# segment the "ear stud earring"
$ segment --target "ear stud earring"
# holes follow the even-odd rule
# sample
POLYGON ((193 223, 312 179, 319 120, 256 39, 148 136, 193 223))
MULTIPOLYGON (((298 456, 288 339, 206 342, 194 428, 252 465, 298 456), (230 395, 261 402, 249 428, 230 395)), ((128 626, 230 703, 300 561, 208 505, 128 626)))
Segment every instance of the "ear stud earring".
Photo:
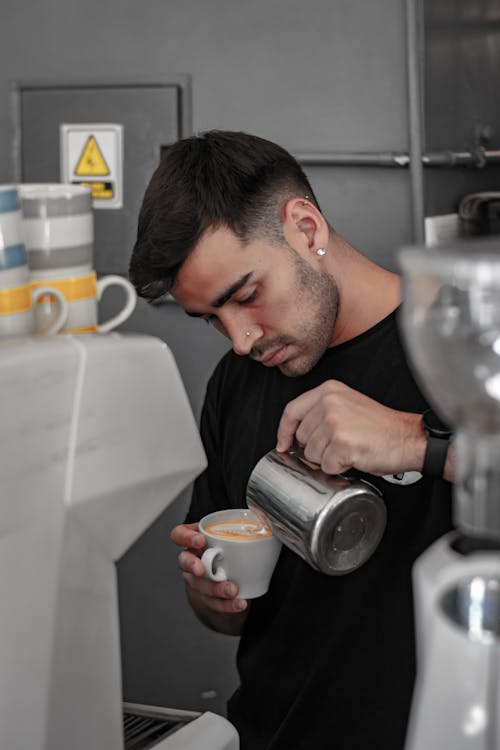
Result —
POLYGON ((245 331, 245 336, 247 337, 251 335, 251 331, 250 330, 246 330, 248 331, 245 331))
POLYGON ((318 247, 320 248, 317 248, 316 252, 318 256, 324 256, 326 253, 326 249, 322 247, 318 247))

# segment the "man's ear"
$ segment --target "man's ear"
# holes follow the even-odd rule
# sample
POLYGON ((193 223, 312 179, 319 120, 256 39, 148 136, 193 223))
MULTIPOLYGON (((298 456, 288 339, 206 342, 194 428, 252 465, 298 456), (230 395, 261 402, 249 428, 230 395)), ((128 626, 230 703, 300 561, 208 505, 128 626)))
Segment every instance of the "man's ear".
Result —
POLYGON ((308 199, 294 198, 286 202, 283 208, 283 230, 286 241, 292 248, 299 252, 316 252, 317 247, 325 247, 328 243, 328 226, 321 212, 308 199))

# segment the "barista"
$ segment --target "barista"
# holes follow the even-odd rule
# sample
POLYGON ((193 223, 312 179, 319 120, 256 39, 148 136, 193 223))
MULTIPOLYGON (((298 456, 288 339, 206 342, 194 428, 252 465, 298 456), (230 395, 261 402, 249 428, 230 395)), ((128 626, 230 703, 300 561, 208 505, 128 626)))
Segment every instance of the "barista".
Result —
POLYGON ((144 198, 129 272, 139 294, 150 299, 169 291, 189 315, 205 320, 231 340, 233 349, 223 357, 209 381, 200 425, 209 466, 196 482, 186 523, 172 530, 172 540, 181 547, 179 562, 190 603, 200 619, 212 629, 241 637, 238 654, 239 687, 228 703, 228 716, 239 731, 242 750, 306 750, 329 747, 339 750, 402 750, 414 682, 415 666, 411 572, 414 561, 433 541, 451 529, 450 485, 452 457, 446 443, 433 463, 421 416, 429 408, 408 367, 397 324, 400 277, 368 260, 337 233, 323 215, 308 180, 297 162, 280 146, 247 134, 215 131, 180 141, 171 147, 152 178, 144 198), (332 577, 316 571, 284 547, 266 595, 250 603, 240 598, 234 582, 215 583, 206 579, 200 557, 205 545, 196 522, 210 511, 244 506, 246 485, 255 463, 272 448, 286 452, 295 438, 304 448, 305 457, 331 475, 354 469, 382 490, 389 518, 384 538, 369 562, 348 576, 332 577), (419 471, 417 482, 397 484, 397 476, 419 471))

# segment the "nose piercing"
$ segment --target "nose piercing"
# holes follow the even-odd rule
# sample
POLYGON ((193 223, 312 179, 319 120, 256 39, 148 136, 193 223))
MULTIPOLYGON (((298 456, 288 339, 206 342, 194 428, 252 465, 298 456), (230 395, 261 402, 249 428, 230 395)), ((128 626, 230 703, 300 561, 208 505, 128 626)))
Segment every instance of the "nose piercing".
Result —
POLYGON ((316 252, 318 256, 324 256, 326 253, 326 249, 322 247, 318 247, 320 248, 317 248, 316 252))

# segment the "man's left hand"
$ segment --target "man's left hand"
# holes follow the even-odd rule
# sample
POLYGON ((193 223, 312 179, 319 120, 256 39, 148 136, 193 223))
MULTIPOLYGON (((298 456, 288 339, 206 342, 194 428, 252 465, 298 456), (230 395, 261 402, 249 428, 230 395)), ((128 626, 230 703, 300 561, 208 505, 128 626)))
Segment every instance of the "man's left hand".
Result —
POLYGON ((421 422, 421 414, 401 412, 385 406, 358 392, 338 380, 328 380, 316 388, 304 393, 289 403, 284 410, 278 429, 277 451, 283 452, 292 447, 294 438, 303 448, 305 458, 310 462, 318 464, 326 474, 342 474, 353 468, 370 474, 379 476, 407 471, 421 471, 426 444, 421 422))

